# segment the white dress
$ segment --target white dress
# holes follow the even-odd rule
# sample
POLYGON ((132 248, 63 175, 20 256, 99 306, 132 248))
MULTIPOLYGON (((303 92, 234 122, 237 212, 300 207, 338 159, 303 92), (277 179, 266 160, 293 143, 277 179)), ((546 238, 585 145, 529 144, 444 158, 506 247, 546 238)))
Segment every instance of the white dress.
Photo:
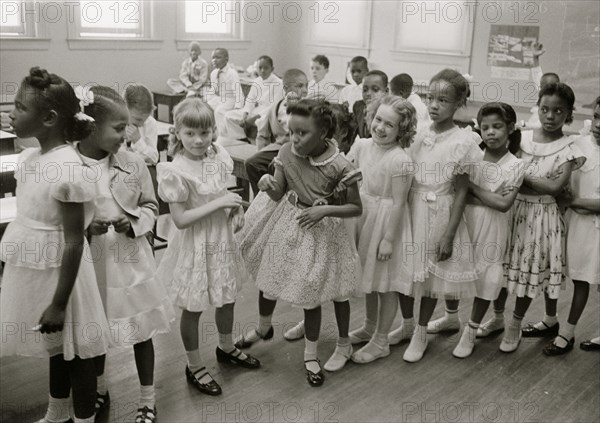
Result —
MULTIPOLYGON (((574 280, 583 281, 600 286, 600 245, 600 214, 580 214, 569 208, 566 214, 567 230, 567 244, 566 251, 567 275, 574 280), (584 249, 586 254, 581 254, 584 249)), ((591 134, 577 140, 575 144, 583 153, 587 159, 581 168, 571 174, 570 188, 572 195, 577 198, 600 199, 600 148, 591 134)))
POLYGON ((357 139, 347 156, 360 170, 363 178, 360 190, 363 212, 361 216, 354 219, 358 241, 357 247, 361 262, 363 274, 361 288, 363 293, 378 292, 398 292, 412 296, 413 259, 412 250, 412 233, 409 203, 403 204, 405 208, 400 225, 396 230, 396 236, 392 243, 393 252, 389 261, 378 261, 377 256, 379 245, 389 227, 389 220, 394 209, 392 194, 392 184, 396 182, 411 185, 414 169, 412 160, 399 145, 384 147, 378 145, 371 139, 357 139))
MULTIPOLYGON (((131 346, 149 340, 158 334, 170 331, 170 323, 175 320, 175 314, 167 293, 162 283, 155 277, 156 266, 151 247, 145 235, 131 238, 124 233, 117 233, 111 225, 105 234, 92 236, 90 246, 94 254, 94 265, 101 295, 103 299, 111 330, 113 343, 117 346, 131 346)), ((99 166, 100 178, 96 183, 97 194, 94 200, 96 206, 95 217, 112 220, 125 213, 111 194, 109 187, 113 173, 109 167, 110 156, 98 161, 85 157, 86 162, 93 166, 99 166)), ((118 174, 114 177, 123 176, 118 174)), ((133 178, 129 180, 133 183, 133 178)))
POLYGON ((2 289, 0 293, 0 312, 3 336, 0 346, 0 356, 19 355, 45 357, 63 354, 66 361, 77 357, 86 359, 105 354, 110 343, 110 333, 96 281, 93 265, 93 256, 85 239, 83 252, 77 277, 67 304, 64 327, 61 332, 46 334, 31 330, 39 321, 42 314, 51 303, 59 281, 63 250, 65 245, 62 225, 61 202, 83 203, 85 228, 89 225, 93 216, 95 189, 87 182, 81 160, 71 145, 65 144, 42 154, 39 148, 27 149, 20 154, 15 176, 17 183, 17 219, 9 224, 2 239, 0 257, 5 264, 2 289))
MULTIPOLYGON (((511 216, 509 212, 505 213, 484 205, 475 205, 467 204, 464 212, 471 241, 474 243, 473 256, 478 279, 476 283, 477 297, 485 300, 492 301, 496 299, 503 285, 504 277, 504 264, 507 253, 510 229, 509 220, 511 216)), ((475 172, 469 175, 471 182, 488 191, 498 193, 506 187, 520 188, 524 177, 525 167, 521 161, 508 151, 497 163, 482 162, 475 172)))
POLYGON ((415 164, 415 174, 409 197, 413 232, 414 252, 414 272, 415 290, 420 291, 427 297, 452 299, 471 298, 476 295, 475 282, 478 278, 473 261, 469 258, 471 242, 463 215, 454 236, 452 256, 443 262, 437 261, 436 248, 447 227, 455 195, 454 184, 457 175, 474 172, 478 164, 482 161, 483 153, 478 145, 481 141, 480 137, 468 128, 463 129, 455 127, 441 133, 436 133, 429 127, 419 130, 409 151, 415 164))
MULTIPOLYGON (((237 294, 247 276, 239 247, 233 233, 233 227, 228 218, 228 211, 220 209, 184 229, 172 231, 167 248, 157 270, 158 278, 167 285, 174 303, 182 309, 193 312, 202 312, 211 306, 218 307, 235 302, 237 294)), ((229 155, 223 147, 213 144, 216 151, 209 154, 204 159, 197 161, 189 160, 181 154, 177 155, 172 162, 157 164, 158 195, 167 203, 184 203, 186 210, 197 208, 227 194, 227 177, 232 174, 233 162, 229 155)))

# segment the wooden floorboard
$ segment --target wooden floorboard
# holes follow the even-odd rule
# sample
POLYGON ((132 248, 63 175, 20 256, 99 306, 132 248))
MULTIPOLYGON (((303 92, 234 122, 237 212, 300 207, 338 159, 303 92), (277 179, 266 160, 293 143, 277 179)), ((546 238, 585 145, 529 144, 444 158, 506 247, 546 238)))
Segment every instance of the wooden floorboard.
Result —
MULTIPOLYGON (((218 340, 212 311, 201 318, 204 331, 201 353, 205 363, 225 392, 219 397, 208 397, 191 389, 184 377, 185 357, 176 322, 171 333, 156 337, 156 390, 159 421, 163 423, 200 422, 542 422, 600 422, 600 353, 579 350, 578 342, 598 335, 600 330, 600 295, 592 289, 588 305, 577 329, 576 348, 567 356, 551 358, 543 356, 542 348, 548 340, 524 339, 516 354, 504 354, 498 351, 501 335, 479 341, 471 358, 460 360, 450 355, 459 335, 431 335, 427 353, 421 362, 410 365, 401 359, 407 343, 393 348, 390 357, 367 365, 348 364, 342 371, 328 375, 323 387, 312 388, 306 383, 302 364, 303 341, 287 342, 282 337, 283 330, 302 316, 301 310, 282 303, 278 305, 274 316, 275 334, 273 340, 256 345, 248 350, 262 361, 262 369, 252 371, 217 364, 214 351, 218 340)), ((7 423, 32 422, 44 415, 47 399, 47 364, 45 360, 12 357, 0 359, 0 421, 7 423)), ((112 402, 109 414, 102 422, 133 422, 139 390, 132 349, 110 351, 107 362, 107 373, 112 402)), ((248 330, 257 323, 257 290, 248 284, 242 290, 237 304, 235 333, 248 330)), ((323 330, 318 353, 323 364, 335 348, 336 329, 332 304, 323 308, 323 330)), ((352 299, 352 327, 356 327, 362 322, 364 309, 361 299, 352 299)), ((559 317, 564 322, 570 304, 572 289, 570 285, 559 300, 559 317)), ((533 321, 543 315, 543 298, 535 299, 525 321, 533 321)), ((467 322, 472 301, 465 301, 460 312, 462 320, 467 322)), ((515 300, 510 297, 506 315, 510 315, 515 300)), ((434 318, 443 314, 443 304, 438 304, 434 318)))

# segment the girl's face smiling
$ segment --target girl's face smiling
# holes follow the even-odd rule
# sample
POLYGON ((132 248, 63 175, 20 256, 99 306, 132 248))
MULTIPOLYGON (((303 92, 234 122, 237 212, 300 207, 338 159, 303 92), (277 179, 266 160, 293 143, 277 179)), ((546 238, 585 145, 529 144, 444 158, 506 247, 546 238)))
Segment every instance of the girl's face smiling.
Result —
POLYGON ((38 109, 35 104, 35 99, 39 94, 35 89, 23 86, 18 91, 14 100, 14 109, 9 113, 10 123, 18 137, 24 138, 36 136, 39 130, 43 128, 43 115, 38 109))
POLYGON ((550 133, 562 130, 566 120, 572 113, 567 104, 566 101, 557 95, 544 95, 540 100, 538 112, 538 116, 542 125, 542 129, 546 132, 550 132, 550 133))
POLYGON ((189 158, 196 160, 204 156, 213 142, 215 128, 210 127, 206 128, 194 128, 183 126, 176 133, 177 137, 181 140, 184 148, 184 154, 189 158))
POLYGON ((493 150, 504 148, 507 148, 508 140, 509 135, 514 131, 514 125, 508 126, 501 118, 498 114, 493 114, 482 117, 480 128, 483 141, 488 149, 493 150))
POLYGON ((437 80, 430 84, 429 91, 427 98, 427 105, 429 114, 433 122, 438 123, 445 122, 452 119, 456 111, 460 107, 455 89, 449 82, 442 80, 437 80))
POLYGON ((93 137, 96 147, 105 152, 114 154, 118 152, 125 139, 125 132, 129 119, 128 109, 124 106, 116 106, 106 117, 104 121, 97 125, 97 129, 93 137))
POLYGON ((371 124, 371 132, 374 142, 379 145, 388 145, 397 142, 399 133, 399 117, 392 107, 384 104, 379 107, 371 124))
POLYGON ((314 120, 308 117, 293 114, 289 117, 288 126, 293 148, 298 155, 305 156, 316 156, 324 152, 325 140, 325 134, 316 127, 314 120))

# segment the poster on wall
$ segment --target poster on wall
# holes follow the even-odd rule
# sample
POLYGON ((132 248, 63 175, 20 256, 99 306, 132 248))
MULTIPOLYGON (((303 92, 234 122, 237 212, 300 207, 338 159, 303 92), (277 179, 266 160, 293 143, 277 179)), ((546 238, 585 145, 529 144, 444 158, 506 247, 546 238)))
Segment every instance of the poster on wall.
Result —
POLYGON ((534 47, 538 41, 539 35, 539 26, 497 25, 491 25, 488 49, 488 64, 491 68, 491 77, 496 78, 523 80, 530 80, 531 76, 531 68, 534 67, 534 47))

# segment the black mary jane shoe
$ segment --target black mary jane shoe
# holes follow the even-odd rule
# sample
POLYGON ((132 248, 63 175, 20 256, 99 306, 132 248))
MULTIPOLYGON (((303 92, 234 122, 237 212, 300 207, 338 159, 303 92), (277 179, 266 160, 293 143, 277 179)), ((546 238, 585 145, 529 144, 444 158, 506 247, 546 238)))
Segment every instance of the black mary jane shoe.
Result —
POLYGON ((568 340, 564 337, 560 335, 556 335, 559 337, 568 342, 565 347, 560 347, 555 344, 554 341, 548 345, 543 349, 543 353, 548 356, 556 356, 565 354, 572 350, 574 345, 574 337, 568 340))
POLYGON ((185 372, 188 383, 192 384, 198 390, 206 395, 217 396, 222 394, 222 390, 218 383, 214 380, 205 367, 201 368, 194 373, 186 366, 185 372), (211 377, 211 381, 207 383, 201 383, 200 380, 207 374, 211 377))
POLYGON ((157 419, 157 415, 156 406, 152 409, 146 406, 142 407, 143 408, 138 408, 134 422, 137 423, 156 423, 157 419))
POLYGON ((95 417, 97 418, 101 417, 106 413, 110 406, 110 396, 108 390, 105 394, 101 394, 96 391, 95 410, 95 417))
POLYGON ((580 349, 587 351, 599 351, 600 349, 600 344, 593 342, 590 341, 592 340, 588 340, 580 343, 580 349))
POLYGON ((229 353, 226 352, 219 347, 216 347, 216 353, 217 361, 221 363, 227 363, 242 367, 249 369, 256 369, 261 366, 260 361, 248 354, 245 354, 247 359, 241 359, 240 356, 242 352, 238 350, 234 350, 233 352, 229 353))
MULTIPOLYGON (((242 336, 239 340, 234 343, 235 347, 239 349, 244 349, 248 348, 254 344, 256 342, 258 342, 258 340, 254 341, 248 339, 244 336, 242 336)), ((274 330, 272 326, 271 327, 264 336, 262 335, 257 331, 258 337, 259 335, 259 340, 267 340, 271 339, 274 335, 274 330)))
POLYGON ((534 326, 534 324, 529 324, 522 329, 522 337, 544 337, 557 336, 559 331, 559 323, 557 323, 551 327, 546 324, 542 321, 541 323, 546 327, 543 329, 539 329, 534 326))
POLYGON ((317 387, 323 385, 325 379, 325 375, 321 369, 316 373, 313 372, 306 368, 306 363, 313 362, 317 362, 321 368, 319 359, 313 360, 304 360, 305 365, 306 375, 309 385, 313 387, 317 387))

